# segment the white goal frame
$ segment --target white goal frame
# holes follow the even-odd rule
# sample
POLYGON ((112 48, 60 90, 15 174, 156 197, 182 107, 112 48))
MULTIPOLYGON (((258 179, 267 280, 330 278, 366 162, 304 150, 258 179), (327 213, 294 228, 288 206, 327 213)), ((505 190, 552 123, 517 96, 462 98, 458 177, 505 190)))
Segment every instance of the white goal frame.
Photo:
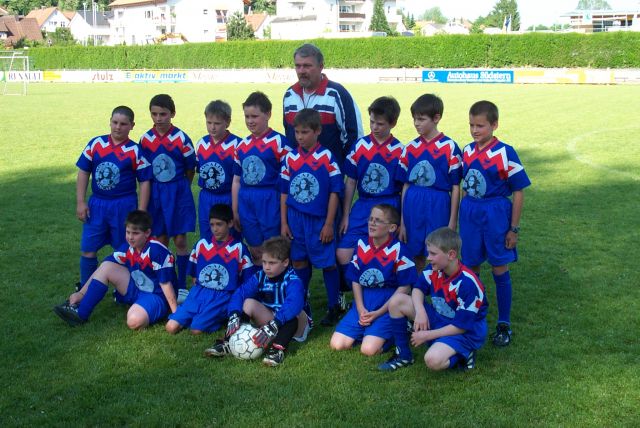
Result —
POLYGON ((28 78, 24 78, 19 80, 11 80, 10 82, 9 76, 11 72, 18 71, 22 72, 26 74, 30 71, 29 57, 21 51, 0 51, 0 83, 2 83, 2 95, 19 95, 26 96, 28 87, 28 78))

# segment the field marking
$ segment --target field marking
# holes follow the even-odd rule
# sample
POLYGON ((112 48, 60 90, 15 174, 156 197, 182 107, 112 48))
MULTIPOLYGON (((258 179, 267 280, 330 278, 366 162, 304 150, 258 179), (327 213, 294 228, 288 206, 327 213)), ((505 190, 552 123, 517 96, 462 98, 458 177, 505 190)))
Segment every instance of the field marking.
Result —
POLYGON ((636 126, 634 127, 619 128, 603 130, 599 130, 581 134, 568 141, 566 145, 567 150, 573 159, 594 169, 598 169, 610 173, 616 174, 630 179, 636 181, 640 181, 640 176, 627 171, 612 168, 599 164, 584 156, 580 152, 577 148, 578 143, 590 137, 600 134, 614 135, 616 132, 638 130, 640 128, 636 126))

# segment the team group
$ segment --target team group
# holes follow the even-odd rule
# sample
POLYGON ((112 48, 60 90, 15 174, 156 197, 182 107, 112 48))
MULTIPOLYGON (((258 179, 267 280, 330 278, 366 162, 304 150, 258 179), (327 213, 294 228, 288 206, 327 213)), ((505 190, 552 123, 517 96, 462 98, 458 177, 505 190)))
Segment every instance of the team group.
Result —
POLYGON ((242 105, 249 136, 242 139, 228 132, 232 108, 224 101, 213 101, 204 109, 208 133, 194 146, 188 136, 171 122, 177 110, 170 96, 163 94, 152 97, 149 107, 154 126, 136 143, 128 138, 134 124, 134 112, 124 105, 112 110, 110 134, 92 138, 77 162, 77 216, 83 222, 79 289, 53 311, 71 325, 83 324, 112 284, 115 301, 130 305, 126 324, 136 330, 169 317, 166 328, 172 334, 189 327, 193 333, 213 332, 227 322, 226 335, 204 353, 218 358, 229 353, 228 338, 245 322, 251 321, 259 327, 252 341, 267 349, 263 362, 274 367, 282 363, 290 340, 304 341, 313 324, 307 295, 313 267, 321 269, 327 294, 327 312, 320 324, 337 326, 330 343, 332 350, 348 349, 358 342, 364 355, 375 355, 395 344, 395 354, 378 368, 391 371, 414 363, 410 345, 428 344, 424 362, 433 370, 474 367, 476 353, 487 337, 485 290, 476 273, 486 259, 492 267, 499 313, 493 345, 506 347, 510 342, 511 282, 508 265, 515 261, 524 188, 531 184, 514 149, 492 135, 498 126, 498 108, 488 100, 475 103, 469 113, 472 141, 462 152, 455 142, 437 130, 444 108, 441 98, 431 94, 420 95, 410 107, 418 138, 404 145, 391 134, 400 114, 400 107, 393 97, 379 97, 369 107, 371 133, 364 137, 359 113, 346 89, 322 74, 323 56, 314 45, 305 44, 293 53, 298 80, 284 95, 285 136, 270 128, 271 102, 262 92, 251 93, 242 105), (186 234, 195 230, 195 206, 190 185, 197 170, 199 188, 198 219, 201 238, 189 253, 186 234), (109 243, 116 250, 98 266, 97 251, 109 243), (346 291, 354 293, 350 310, 343 299, 346 291), (176 257, 167 248, 169 238, 174 239, 176 257), (194 285, 187 291, 186 278, 191 275, 194 285), (93 195, 84 202, 90 181, 93 195))

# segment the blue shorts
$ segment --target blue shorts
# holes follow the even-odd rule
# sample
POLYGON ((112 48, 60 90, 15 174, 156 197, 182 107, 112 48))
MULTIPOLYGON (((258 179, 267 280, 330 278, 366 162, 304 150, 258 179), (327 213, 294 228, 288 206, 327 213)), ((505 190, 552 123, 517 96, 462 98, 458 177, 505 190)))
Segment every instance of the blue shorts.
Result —
POLYGON ((478 266, 487 259, 491 266, 501 266, 517 261, 517 249, 506 249, 505 244, 506 233, 510 230, 512 205, 510 200, 502 197, 486 199, 478 199, 466 196, 461 200, 459 217, 460 229, 460 235, 462 242, 462 263, 470 267, 478 266))
POLYGON ((174 320, 179 323, 182 327, 189 327, 194 330, 198 330, 210 333, 216 331, 222 326, 226 324, 228 303, 233 293, 229 291, 223 291, 206 288, 196 284, 190 291, 185 302, 178 307, 175 313, 169 315, 169 319, 174 320))
POLYGON ((134 281, 133 278, 130 278, 126 294, 123 296, 116 292, 115 294, 117 302, 131 305, 136 304, 142 307, 146 312, 149 318, 149 325, 153 324, 165 318, 170 310, 169 306, 163 295, 143 291, 139 290, 134 281))
POLYGON ((323 244, 320 239, 320 234, 325 222, 325 218, 304 213, 294 208, 288 207, 287 216, 290 230, 294 238, 291 243, 291 261, 297 261, 310 260, 313 266, 320 269, 331 267, 336 265, 335 250, 335 239, 331 242, 327 244, 323 244))
MULTIPOLYGON (((392 328, 389 313, 387 312, 373 321, 372 325, 364 327, 359 324, 359 315, 355 304, 353 304, 345 316, 341 319, 336 328, 336 332, 343 334, 357 341, 361 341, 366 336, 374 336, 389 340, 393 338, 392 328)), ((363 300, 365 308, 369 311, 373 311, 378 309, 384 305, 394 293, 396 289, 388 288, 363 288, 363 300)))
POLYGON ((91 196, 88 203, 90 214, 87 220, 83 225, 80 248, 82 252, 96 252, 108 244, 110 244, 114 249, 119 247, 126 242, 126 229, 125 224, 126 218, 129 213, 137 208, 137 197, 134 193, 133 195, 115 199, 105 199, 95 196, 91 196))
POLYGON ((407 240, 406 246, 409 252, 412 256, 424 256, 427 254, 425 240, 429 233, 439 228, 448 226, 450 218, 451 208, 451 197, 448 192, 431 189, 433 188, 410 185, 405 193, 403 206, 408 208, 402 212, 406 232, 407 240))
POLYGON ((195 205, 188 178, 184 177, 178 180, 164 183, 153 181, 151 185, 151 195, 149 203, 148 210, 153 219, 152 234, 156 236, 166 235, 170 237, 195 231, 195 205))
POLYGON ((257 187, 245 186, 240 188, 238 198, 238 214, 240 218, 242 230, 242 234, 249 246, 254 247, 258 247, 266 240, 272 237, 280 235, 280 193, 273 187, 257 187))
MULTIPOLYGON (((435 343, 443 343, 455 350, 456 353, 467 359, 470 353, 481 348, 484 344, 487 334, 487 326, 486 319, 483 319, 480 326, 475 333, 467 333, 449 336, 444 336, 428 342, 424 345, 428 348, 435 343)), ((431 330, 437 329, 446 326, 450 323, 437 314, 431 304, 425 302, 424 304, 429 320, 431 330)))
POLYGON ((347 248, 352 249, 356 247, 359 239, 367 240, 368 236, 368 221, 372 209, 375 205, 382 204, 388 204, 393 206, 399 210, 399 196, 387 196, 389 197, 371 198, 358 198, 351 209, 349 216, 349 222, 347 231, 342 237, 338 244, 338 248, 347 248))
MULTIPOLYGON (((205 189, 201 189, 199 194, 198 211, 198 219, 200 235, 201 238, 205 238, 211 241, 212 234, 209 223, 209 213, 212 206, 219 204, 223 204, 232 206, 231 193, 223 193, 217 194, 205 189)), ((233 228, 230 231, 233 237, 238 241, 242 241, 242 234, 233 228)))

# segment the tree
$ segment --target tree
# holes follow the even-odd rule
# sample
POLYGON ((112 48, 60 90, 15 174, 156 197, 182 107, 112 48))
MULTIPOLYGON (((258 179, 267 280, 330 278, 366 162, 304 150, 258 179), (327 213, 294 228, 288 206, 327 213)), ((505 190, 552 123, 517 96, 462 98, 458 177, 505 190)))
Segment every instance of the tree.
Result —
POLYGON ((577 7, 576 5, 576 10, 611 10, 612 8, 606 0, 579 0, 577 7))
POLYGON ((375 0, 371 22, 370 27, 370 31, 375 32, 384 32, 389 35, 393 33, 389 25, 384 11, 384 7, 383 0, 375 0))
POLYGON ((479 24, 488 27, 502 28, 505 22, 505 19, 511 19, 511 29, 517 32, 520 28, 520 17, 516 0, 498 0, 493 9, 485 18, 482 18, 482 22, 479 24))
POLYGON ((58 27, 55 31, 51 33, 47 33, 47 39, 51 40, 52 45, 63 46, 67 46, 77 44, 69 28, 67 27, 58 27))
POLYGON ((423 20, 441 24, 444 24, 448 22, 448 18, 444 16, 440 8, 436 6, 426 10, 422 16, 423 20))
POLYGON ((246 21, 242 12, 238 11, 231 15, 227 23, 227 40, 245 40, 254 39, 255 37, 253 30, 250 25, 246 21))
POLYGON ((254 12, 265 12, 270 15, 274 15, 276 12, 276 8, 275 1, 269 0, 251 0, 251 10, 254 12))

